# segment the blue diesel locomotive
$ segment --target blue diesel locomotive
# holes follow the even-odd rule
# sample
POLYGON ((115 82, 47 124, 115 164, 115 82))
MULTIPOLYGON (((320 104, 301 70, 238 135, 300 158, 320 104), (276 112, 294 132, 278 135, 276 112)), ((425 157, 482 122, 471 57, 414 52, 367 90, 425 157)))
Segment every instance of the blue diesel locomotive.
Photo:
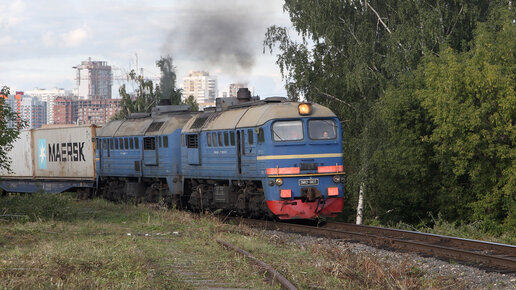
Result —
POLYGON ((169 199, 179 206, 202 211, 208 209, 223 209, 255 217, 271 216, 281 219, 310 219, 318 217, 333 217, 342 211, 344 173, 342 161, 341 125, 333 112, 327 108, 316 104, 292 102, 282 98, 274 97, 259 101, 251 98, 248 90, 241 90, 237 98, 217 99, 217 107, 203 112, 189 112, 185 106, 167 106, 157 107, 152 114, 133 114, 124 120, 111 122, 96 132, 96 167, 98 194, 113 200, 133 198, 155 201, 160 198, 169 199))

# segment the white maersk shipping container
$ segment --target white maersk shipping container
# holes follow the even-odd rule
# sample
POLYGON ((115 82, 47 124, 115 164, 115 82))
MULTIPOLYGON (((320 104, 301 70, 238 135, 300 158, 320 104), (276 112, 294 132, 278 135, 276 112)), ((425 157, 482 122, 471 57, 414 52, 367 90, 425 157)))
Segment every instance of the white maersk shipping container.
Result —
POLYGON ((95 136, 95 126, 79 126, 77 127, 49 128, 33 130, 32 140, 34 156, 34 173, 36 178, 82 179, 95 179, 95 155, 94 146, 92 140, 95 136))
POLYGON ((33 171, 32 146, 30 146, 31 142, 31 131, 22 131, 18 137, 13 144, 13 149, 6 154, 12 161, 10 165, 11 173, 4 169, 0 169, 0 178, 6 177, 27 178, 33 178, 33 171))
POLYGON ((0 171, 0 185, 4 190, 31 191, 34 185, 43 190, 58 191, 57 188, 75 188, 83 186, 78 181, 94 181, 96 176, 95 169, 95 148, 92 140, 95 136, 95 125, 85 126, 35 129, 21 132, 20 136, 16 141, 13 149, 8 154, 12 160, 11 166, 12 172, 0 171), (72 185, 67 187, 66 182, 72 185))

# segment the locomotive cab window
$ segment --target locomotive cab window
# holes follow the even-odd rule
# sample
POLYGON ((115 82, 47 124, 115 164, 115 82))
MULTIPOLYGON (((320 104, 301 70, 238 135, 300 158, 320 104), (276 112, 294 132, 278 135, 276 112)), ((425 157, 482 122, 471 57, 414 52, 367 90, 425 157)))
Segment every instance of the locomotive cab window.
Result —
POLYGON ((163 136, 163 146, 164 148, 168 148, 168 136, 163 136))
POLYGON ((139 149, 139 142, 138 138, 135 137, 134 139, 135 149, 139 149))
POLYGON ((302 120, 294 120, 292 121, 277 121, 273 123, 272 128, 273 141, 292 141, 301 140, 304 138, 302 120))
POLYGON ((334 120, 308 120, 308 130, 310 139, 315 140, 321 140, 336 139, 337 135, 337 126, 334 120))
POLYGON ((130 149, 133 150, 134 148, 133 138, 129 138, 130 143, 129 141, 130 149))
POLYGON ((212 141, 211 137, 211 133, 207 133, 206 135, 207 145, 209 147, 211 147, 211 139, 212 141))

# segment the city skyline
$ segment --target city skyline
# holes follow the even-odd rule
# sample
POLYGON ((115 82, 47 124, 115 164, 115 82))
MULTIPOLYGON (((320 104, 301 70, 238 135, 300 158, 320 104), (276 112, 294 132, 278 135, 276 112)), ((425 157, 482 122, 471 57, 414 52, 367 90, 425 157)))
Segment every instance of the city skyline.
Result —
POLYGON ((111 1, 107 3, 100 1, 35 1, 17 0, 8 2, 0 0, 0 8, 4 12, 0 19, 0 85, 10 86, 12 92, 32 90, 36 88, 61 88, 72 90, 76 88, 74 66, 86 59, 105 61, 114 68, 113 97, 118 97, 118 87, 123 83, 122 79, 131 69, 142 68, 145 76, 159 82, 159 70, 154 64, 161 56, 172 55, 177 75, 176 87, 180 87, 181 80, 192 70, 207 71, 218 78, 220 92, 225 91, 229 84, 239 82, 246 83, 255 88, 256 94, 263 96, 281 95, 286 96, 275 55, 263 54, 262 44, 266 28, 272 25, 291 26, 289 18, 282 10, 282 0, 269 0, 258 4, 245 1, 226 1, 214 4, 210 1, 155 1, 148 3, 137 1, 111 1), (237 22, 241 24, 238 29, 233 28, 237 22))

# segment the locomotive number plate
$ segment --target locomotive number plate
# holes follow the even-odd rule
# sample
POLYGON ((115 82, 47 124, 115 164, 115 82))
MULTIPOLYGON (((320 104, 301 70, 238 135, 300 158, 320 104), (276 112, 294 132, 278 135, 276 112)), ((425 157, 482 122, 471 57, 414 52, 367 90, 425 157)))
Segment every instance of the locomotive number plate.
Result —
POLYGON ((317 185, 319 184, 319 179, 301 179, 298 181, 299 185, 300 186, 317 185))

